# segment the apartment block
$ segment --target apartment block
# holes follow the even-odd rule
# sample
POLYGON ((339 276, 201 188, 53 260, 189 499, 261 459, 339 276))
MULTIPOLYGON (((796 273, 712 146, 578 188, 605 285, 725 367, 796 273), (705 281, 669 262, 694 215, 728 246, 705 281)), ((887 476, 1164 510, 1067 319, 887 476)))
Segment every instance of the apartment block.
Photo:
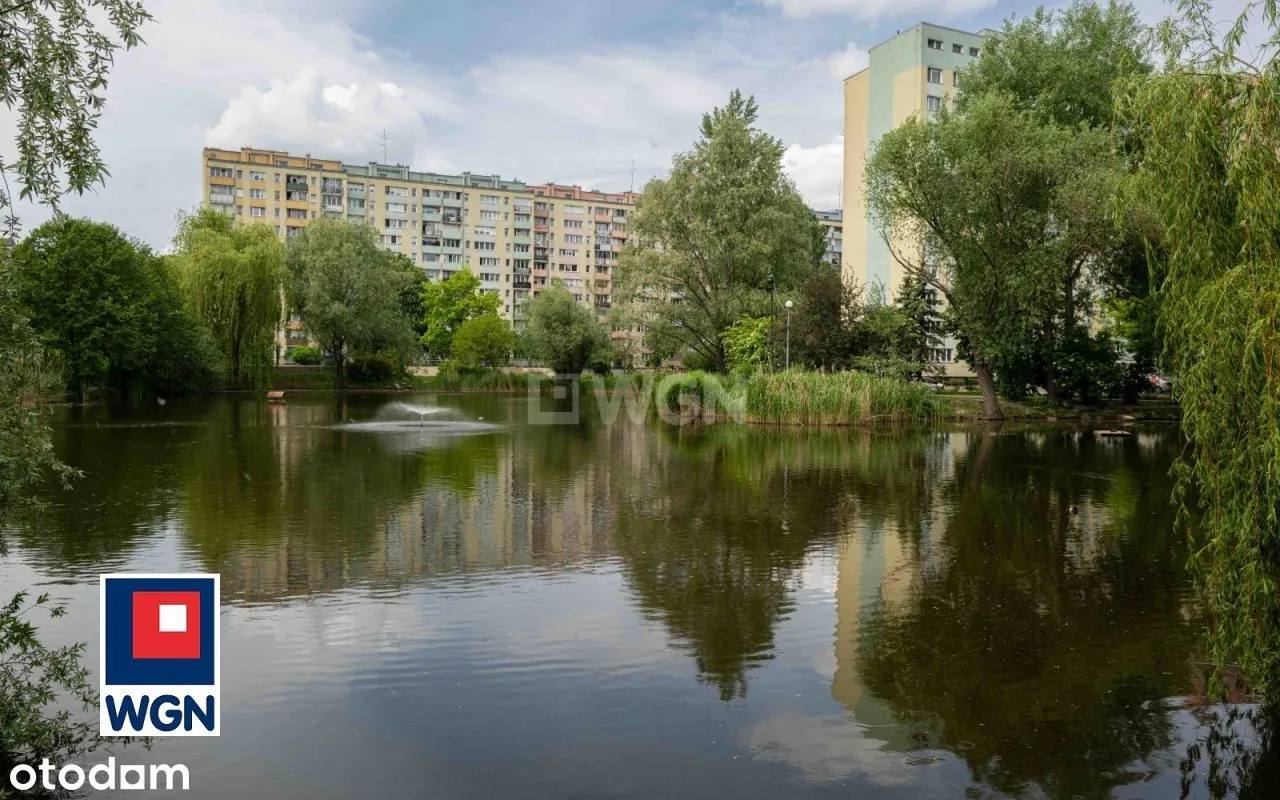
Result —
POLYGON ((815 215, 824 228, 826 246, 823 261, 831 266, 842 268, 843 262, 843 211, 814 211, 815 215))
MULTIPOLYGON (((842 254, 842 273, 870 292, 880 292, 890 300, 904 279, 902 267, 892 257, 889 247, 868 219, 864 187, 866 158, 881 136, 912 118, 927 119, 944 108, 953 109, 960 87, 961 71, 980 56, 983 40, 991 32, 974 33, 922 22, 871 48, 867 67, 844 80, 844 156, 843 199, 845 244, 842 254)), ((954 364, 955 342, 949 339, 936 352, 934 359, 946 365, 947 374, 968 374, 963 365, 954 364)), ((895 242, 894 248, 921 253, 923 243, 895 242)))
POLYGON ((558 277, 578 301, 593 308, 602 321, 611 307, 613 271, 628 237, 626 226, 628 217, 635 205, 636 195, 631 192, 611 194, 552 183, 533 187, 534 254, 531 289, 535 292, 558 277))
POLYGON ((328 218, 369 225, 376 230, 383 247, 406 255, 423 269, 426 280, 442 280, 465 268, 480 278, 483 289, 500 296, 500 314, 519 325, 521 303, 554 278, 560 278, 579 301, 603 316, 611 306, 611 273, 626 236, 625 223, 637 197, 632 193, 611 194, 556 184, 531 186, 494 175, 466 173, 451 175, 414 171, 404 166, 375 163, 359 165, 246 147, 238 151, 207 148, 203 152, 204 202, 244 223, 272 225, 281 238, 294 237, 314 219, 328 218))

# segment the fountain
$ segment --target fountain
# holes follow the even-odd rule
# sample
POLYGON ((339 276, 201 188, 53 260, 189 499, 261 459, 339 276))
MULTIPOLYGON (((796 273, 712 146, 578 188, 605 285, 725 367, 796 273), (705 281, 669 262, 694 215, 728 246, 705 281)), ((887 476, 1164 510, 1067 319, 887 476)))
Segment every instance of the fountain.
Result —
POLYGON ((334 427, 346 431, 391 434, 412 435, 415 440, 425 437, 435 440, 452 436, 480 434, 495 430, 498 426, 488 423, 471 420, 455 408, 417 404, 398 401, 385 405, 369 420, 343 423, 334 427))

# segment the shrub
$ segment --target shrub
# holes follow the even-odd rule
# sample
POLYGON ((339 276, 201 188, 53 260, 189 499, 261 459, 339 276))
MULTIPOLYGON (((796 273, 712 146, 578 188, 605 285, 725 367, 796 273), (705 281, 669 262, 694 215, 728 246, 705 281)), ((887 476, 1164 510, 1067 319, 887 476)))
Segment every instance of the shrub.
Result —
POLYGON ((318 365, 322 362, 322 353, 318 348, 304 345, 292 348, 288 353, 294 364, 307 366, 318 365))
POLYGON ((505 363, 517 344, 517 337, 510 324, 495 313, 487 313, 463 322, 453 334, 452 345, 454 358, 463 364, 473 366, 484 364, 493 367, 497 367, 505 363))
POLYGON ((389 382, 398 374, 399 370, 398 364, 394 357, 385 353, 377 353, 371 355, 352 358, 346 366, 346 375, 351 382, 359 384, 380 384, 389 382))

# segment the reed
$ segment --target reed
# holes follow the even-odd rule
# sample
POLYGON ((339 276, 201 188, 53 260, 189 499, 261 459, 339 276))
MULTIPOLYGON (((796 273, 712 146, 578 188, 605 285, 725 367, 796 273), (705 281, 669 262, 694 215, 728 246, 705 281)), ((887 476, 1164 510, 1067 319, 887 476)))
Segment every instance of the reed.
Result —
POLYGON ((740 390, 745 393, 745 411, 748 422, 802 425, 859 425, 883 423, 932 422, 944 415, 944 404, 929 388, 892 377, 879 377, 859 372, 821 373, 797 370, 781 373, 759 373, 743 380, 740 390))

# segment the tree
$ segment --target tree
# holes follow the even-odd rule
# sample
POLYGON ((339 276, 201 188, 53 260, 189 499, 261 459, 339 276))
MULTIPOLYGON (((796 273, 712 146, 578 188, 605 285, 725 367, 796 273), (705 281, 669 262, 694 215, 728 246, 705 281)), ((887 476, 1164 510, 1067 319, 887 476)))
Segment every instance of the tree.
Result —
MULTIPOLYGON (((1145 250, 1140 239, 1117 227, 1110 204, 1099 200, 1114 194, 1115 171, 1097 170, 1092 181, 1076 180, 1074 196, 1064 194, 1060 204, 1075 206, 1069 212, 1076 225, 1060 228, 1065 245, 1059 249, 1063 262, 1056 280, 1060 297, 1041 310, 1033 332, 999 372, 1002 393, 1019 397, 1029 384, 1043 386, 1052 401, 1076 397, 1085 400, 1098 389, 1098 377, 1117 371, 1116 349, 1108 332, 1098 332, 1099 296, 1127 301, 1107 304, 1117 322, 1140 340, 1150 332, 1142 327, 1150 302, 1145 250), (1142 267, 1139 276, 1123 265, 1142 267)), ((1114 127, 1113 85, 1151 73, 1150 41, 1133 5, 1112 0, 1105 5, 1077 0, 1065 10, 1047 11, 1042 7, 1025 19, 1006 22, 1003 31, 986 39, 982 55, 962 74, 958 105, 962 114, 991 91, 1010 95, 1016 107, 1047 123, 1109 131, 1124 153, 1133 150, 1128 132, 1114 127)), ((1139 366, 1144 373, 1152 367, 1152 359, 1144 358, 1139 366)))
MULTIPOLYGON (((92 134, 103 105, 107 74, 118 50, 131 48, 141 41, 137 31, 150 17, 137 0, 23 0, 0 9, 0 106, 17 110, 16 160, 0 150, 0 528, 16 504, 27 499, 26 491, 50 469, 68 478, 72 472, 53 453, 40 396, 56 380, 18 302, 11 269, 9 240, 20 230, 7 173, 13 171, 21 199, 53 205, 67 192, 81 193, 107 175, 92 134)), ((56 695, 80 698, 87 709, 97 704, 87 672, 79 667, 80 650, 49 650, 40 644, 30 620, 10 623, 24 607, 25 595, 19 593, 0 616, 0 765, 7 776, 11 765, 41 760, 69 761, 95 745, 85 724, 73 721, 65 711, 49 711, 56 695)))
POLYGON ((1037 322, 1057 308, 1063 270, 1086 258, 1094 231, 1074 217, 1086 185, 1097 188, 1100 174, 1113 175, 1117 165, 1105 132, 1066 127, 1041 121, 1034 113, 1018 108, 1011 96, 993 92, 971 102, 963 116, 942 112, 933 121, 910 120, 882 137, 867 165, 868 209, 902 269, 938 292, 948 301, 943 321, 961 339, 963 354, 975 372, 983 397, 985 418, 1001 418, 994 377, 999 365, 1035 334, 1037 322))
POLYGON ((844 281, 839 267, 822 264, 803 275, 798 287, 798 298, 791 325, 793 360, 813 368, 837 370, 849 367, 853 357, 860 347, 859 325, 862 315, 859 287, 844 281))
POLYGON ((537 293, 526 304, 526 326, 521 335, 522 349, 534 358, 546 363, 558 374, 578 374, 588 367, 603 360, 602 354, 611 350, 608 330, 596 320, 595 314, 577 302, 559 281, 554 281, 551 286, 537 293))
POLYGON ((388 349, 404 355, 413 347, 413 328, 402 312, 401 294, 410 279, 398 265, 393 255, 379 246, 374 231, 367 226, 328 220, 317 220, 290 242, 286 251, 289 302, 335 367, 335 382, 341 386, 346 361, 354 353, 388 349))
POLYGON ((510 354, 518 345, 518 338, 510 324, 495 313, 488 313, 470 319, 460 325, 453 337, 452 351, 455 358, 467 366, 487 365, 496 368, 506 362, 510 354))
POLYGON ((1109 0, 1104 8, 1091 0, 1075 0, 1068 8, 1054 11, 1041 6, 1027 18, 1006 21, 1001 31, 985 40, 981 56, 963 74, 957 104, 962 113, 988 92, 999 91, 1011 95, 1019 107, 1032 110, 1043 120, 1065 126, 1111 127, 1114 116, 1113 86, 1118 82, 1149 74, 1152 69, 1145 27, 1132 3, 1109 0))
POLYGON ((233 382, 263 384, 273 361, 273 344, 282 316, 283 248, 269 227, 262 225, 238 225, 229 217, 206 206, 195 213, 180 216, 178 231, 174 238, 174 266, 193 314, 213 331, 226 363, 228 378, 233 382))
POLYGON ((179 393, 210 387, 212 380, 211 354, 194 320, 186 314, 168 268, 146 246, 129 239, 111 225, 59 217, 37 228, 13 253, 13 266, 20 285, 20 296, 46 346, 59 357, 65 373, 67 389, 82 398, 101 390, 127 396, 156 391, 179 393))
POLYGON ((737 373, 751 374, 764 365, 769 357, 769 342, 772 319, 768 317, 743 317, 725 331, 722 336, 728 368, 737 373))
POLYGON ((1235 663, 1272 704, 1280 694, 1280 514, 1280 476, 1275 463, 1280 443, 1280 259, 1280 242, 1274 234, 1280 196, 1274 176, 1280 173, 1280 77, 1274 68, 1280 45, 1280 11, 1274 3, 1249 2, 1235 24, 1220 35, 1211 6, 1190 2, 1181 4, 1182 18, 1164 23, 1159 36, 1168 61, 1160 74, 1129 81, 1117 99, 1123 125, 1132 131, 1142 162, 1124 197, 1127 202, 1155 210, 1163 232, 1158 289, 1166 361, 1176 376, 1186 450, 1176 470, 1180 484, 1175 496, 1188 516, 1196 510, 1193 560, 1212 619, 1210 631, 1211 658, 1219 667, 1235 663), (1266 27, 1264 35, 1255 34, 1252 61, 1242 46, 1251 18, 1266 27))
POLYGON ((501 301, 497 294, 482 291, 479 278, 468 270, 460 270, 441 281, 426 283, 421 289, 421 300, 424 313, 421 341, 431 356, 442 358, 450 356, 454 335, 464 322, 489 314, 496 314, 501 301))
POLYGON ((674 353, 688 349, 721 372, 727 367, 722 333, 741 317, 768 314, 770 276, 783 291, 794 286, 803 274, 819 265, 825 250, 823 228, 799 196, 782 168, 783 143, 756 127, 758 108, 755 100, 734 91, 727 104, 703 116, 699 138, 691 151, 675 156, 669 177, 648 182, 630 221, 632 242, 622 254, 615 278, 615 295, 622 303, 643 305, 647 343, 655 353, 674 353))

